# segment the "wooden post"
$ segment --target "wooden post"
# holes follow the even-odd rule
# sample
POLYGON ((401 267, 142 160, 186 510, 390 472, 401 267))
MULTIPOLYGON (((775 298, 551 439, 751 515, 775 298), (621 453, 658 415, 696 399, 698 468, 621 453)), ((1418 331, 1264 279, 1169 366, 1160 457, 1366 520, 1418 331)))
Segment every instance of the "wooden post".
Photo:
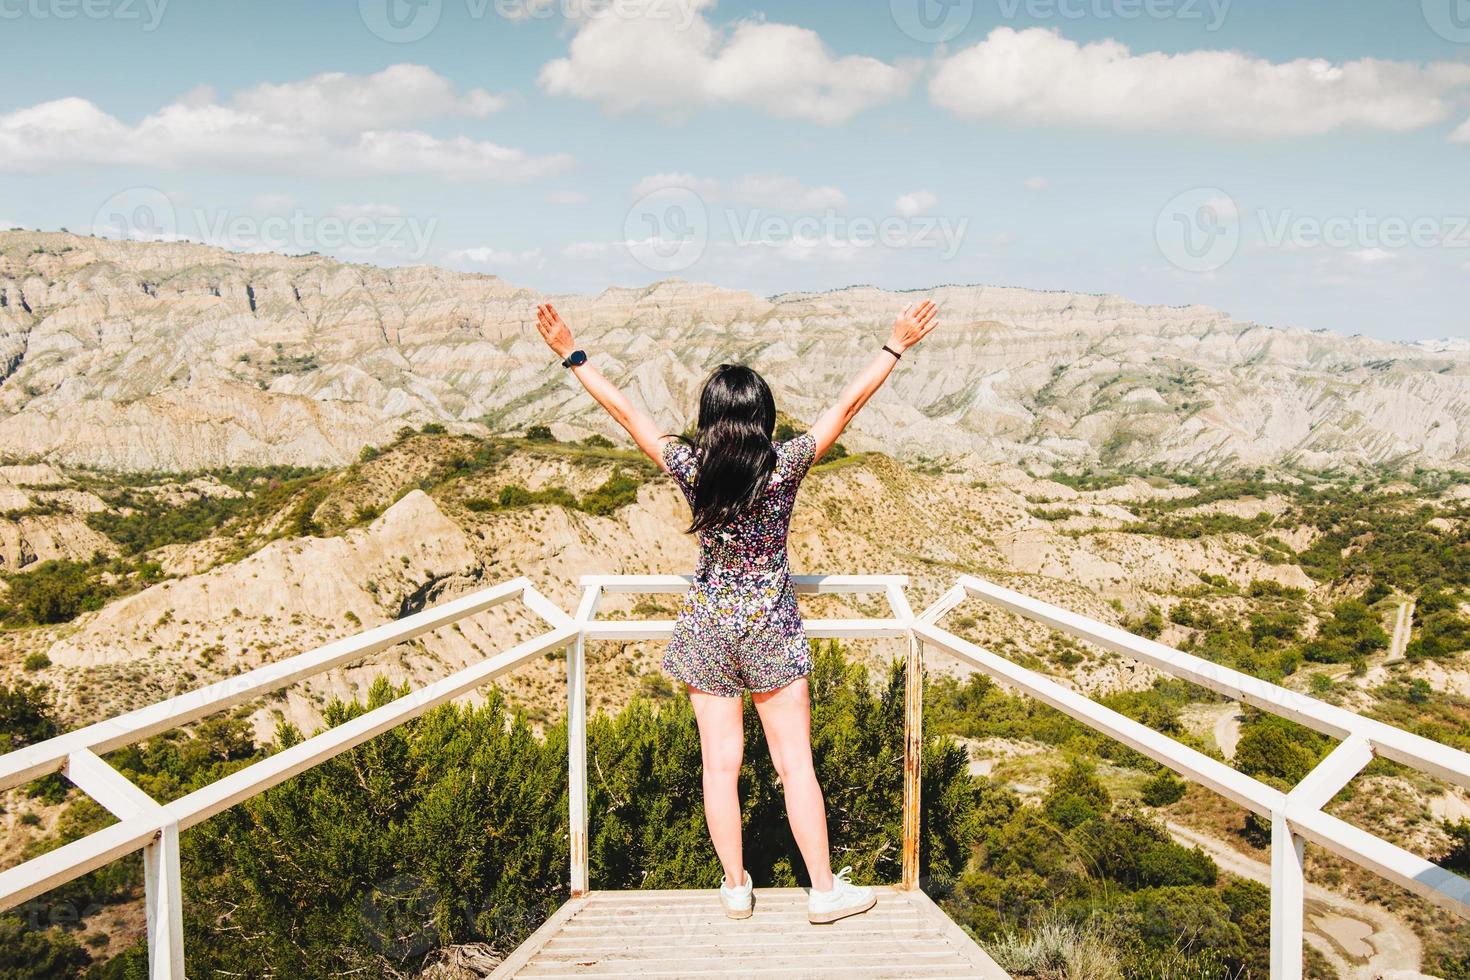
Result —
POLYGON ((162 980, 185 980, 179 826, 177 820, 170 820, 160 830, 158 839, 143 849, 149 968, 150 977, 162 980))
POLYGON ((1303 975, 1304 885, 1304 840, 1293 832, 1284 814, 1272 813, 1272 838, 1270 972, 1271 980, 1299 980, 1303 975))
POLYGON ((587 708, 586 686, 585 625, 595 614, 601 593, 599 586, 585 588, 576 618, 579 631, 573 644, 567 648, 568 741, 570 894, 574 898, 583 897, 589 890, 587 748, 586 732, 587 708))
POLYGON ((921 641, 910 631, 908 635, 905 681, 905 749, 904 753, 902 887, 905 891, 919 888, 919 855, 922 751, 923 649, 921 641))

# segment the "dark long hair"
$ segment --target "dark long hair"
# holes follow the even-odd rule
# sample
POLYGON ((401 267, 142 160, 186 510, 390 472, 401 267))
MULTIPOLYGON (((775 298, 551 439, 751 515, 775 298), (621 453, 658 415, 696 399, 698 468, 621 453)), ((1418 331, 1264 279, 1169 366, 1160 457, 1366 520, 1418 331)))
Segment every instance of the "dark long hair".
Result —
POLYGON ((692 441, 699 464, 695 482, 691 533, 725 524, 747 512, 764 494, 777 459, 772 440, 776 417, 774 398, 767 384, 757 372, 743 365, 721 364, 706 381, 701 392, 697 434, 692 441))

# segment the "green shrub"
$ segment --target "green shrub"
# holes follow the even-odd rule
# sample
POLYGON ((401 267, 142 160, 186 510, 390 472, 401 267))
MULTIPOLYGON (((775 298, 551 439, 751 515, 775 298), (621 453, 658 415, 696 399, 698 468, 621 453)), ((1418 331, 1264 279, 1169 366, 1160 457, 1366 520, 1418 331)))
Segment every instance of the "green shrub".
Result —
POLYGON ((1164 807, 1179 801, 1184 795, 1187 787, 1185 783, 1166 770, 1145 782, 1141 788, 1142 799, 1145 804, 1152 807, 1164 807))
POLYGON ((581 509, 591 514, 602 516, 610 515, 622 507, 636 502, 640 485, 640 481, 619 472, 581 500, 581 509))
POLYGON ((1371 654, 1388 646, 1389 637, 1382 627, 1376 614, 1361 600, 1348 600, 1334 607, 1331 618, 1322 623, 1315 638, 1303 645, 1302 652, 1307 660, 1325 663, 1349 663, 1361 660, 1371 654))
POLYGON ((53 559, 40 563, 30 570, 10 577, 9 604, 22 622, 45 625, 68 622, 84 611, 100 609, 110 591, 83 563, 53 559))
POLYGON ((0 684, 0 754, 51 738, 60 732, 54 718, 48 688, 22 680, 11 686, 0 684))
POLYGON ((541 424, 529 426, 526 432, 525 437, 527 441, 533 442, 550 443, 557 441, 548 425, 541 424))
POLYGON ((52 662, 47 654, 42 651, 37 651, 27 655, 23 662, 23 668, 27 671, 36 671, 44 669, 52 665, 52 662))

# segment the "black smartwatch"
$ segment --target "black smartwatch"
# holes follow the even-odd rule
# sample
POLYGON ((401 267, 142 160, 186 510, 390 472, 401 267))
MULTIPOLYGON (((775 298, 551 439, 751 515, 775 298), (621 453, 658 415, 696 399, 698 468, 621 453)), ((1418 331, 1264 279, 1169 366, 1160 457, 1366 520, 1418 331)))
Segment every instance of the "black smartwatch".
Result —
POLYGON ((561 362, 563 367, 572 368, 583 365, 587 360, 587 353, 583 350, 579 349, 574 351, 570 354, 561 362))

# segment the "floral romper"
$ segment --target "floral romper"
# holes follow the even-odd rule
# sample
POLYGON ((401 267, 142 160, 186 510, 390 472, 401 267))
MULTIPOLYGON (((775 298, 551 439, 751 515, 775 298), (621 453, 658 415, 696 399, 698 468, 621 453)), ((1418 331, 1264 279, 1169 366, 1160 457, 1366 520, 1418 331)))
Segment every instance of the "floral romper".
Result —
MULTIPOLYGON (((720 527, 700 531, 700 555, 693 584, 682 604, 663 666, 669 674, 699 690, 721 696, 738 697, 745 690, 760 692, 780 688, 811 671, 810 650, 798 609, 787 557, 787 533, 798 487, 815 458, 815 440, 808 433, 776 445, 777 459, 765 493, 751 511, 720 527)), ((675 439, 667 443, 662 457, 692 506, 698 464, 695 449, 675 439)))

